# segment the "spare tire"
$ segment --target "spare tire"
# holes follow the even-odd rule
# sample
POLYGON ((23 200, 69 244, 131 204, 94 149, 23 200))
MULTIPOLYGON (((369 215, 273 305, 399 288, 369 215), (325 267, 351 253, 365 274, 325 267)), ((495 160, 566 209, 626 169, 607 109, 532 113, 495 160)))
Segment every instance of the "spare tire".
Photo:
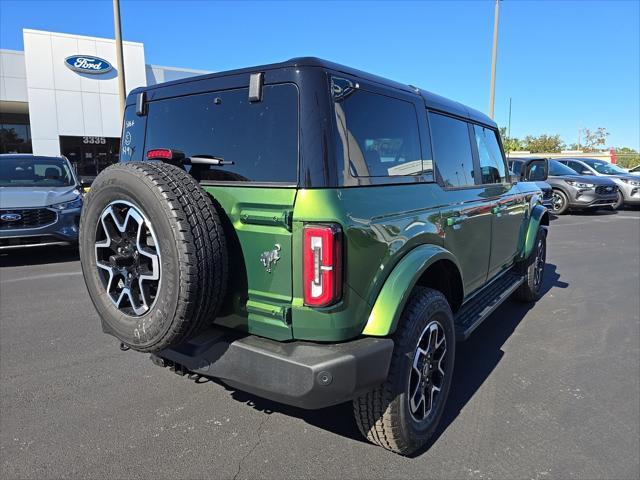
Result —
POLYGON ((84 279, 93 304, 101 318, 104 331, 115 336, 130 348, 144 352, 155 352, 183 342, 192 336, 205 324, 213 321, 224 298, 227 282, 227 253, 222 225, 211 198, 190 175, 180 168, 166 164, 147 162, 132 162, 112 165, 99 174, 86 198, 80 221, 80 255, 84 279))

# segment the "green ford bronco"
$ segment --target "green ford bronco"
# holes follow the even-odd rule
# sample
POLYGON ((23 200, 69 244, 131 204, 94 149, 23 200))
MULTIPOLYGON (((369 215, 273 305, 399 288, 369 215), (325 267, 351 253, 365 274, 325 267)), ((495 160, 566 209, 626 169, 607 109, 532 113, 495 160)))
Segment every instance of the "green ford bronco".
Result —
POLYGON ((357 426, 370 441, 400 454, 410 454, 427 443, 443 413, 454 368, 456 341, 463 340, 509 296, 531 303, 540 297, 549 219, 536 184, 517 182, 509 173, 496 124, 482 113, 415 87, 314 58, 297 58, 286 62, 195 77, 134 90, 127 96, 119 163, 104 170, 91 186, 81 217, 80 252, 85 282, 105 332, 118 338, 122 348, 151 353, 153 362, 184 374, 218 378, 231 387, 302 408, 315 409, 352 401, 357 426))

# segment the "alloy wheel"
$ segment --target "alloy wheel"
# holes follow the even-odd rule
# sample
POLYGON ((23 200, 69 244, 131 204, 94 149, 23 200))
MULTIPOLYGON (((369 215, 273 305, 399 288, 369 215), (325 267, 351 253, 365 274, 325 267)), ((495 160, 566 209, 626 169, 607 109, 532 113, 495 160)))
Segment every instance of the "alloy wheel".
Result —
POLYGON ((554 192, 552 198, 552 208, 554 212, 561 211, 564 206, 565 202, 564 199, 560 193, 554 192))
POLYGON ((445 374, 443 363, 447 350, 445 332, 442 326, 438 321, 434 320, 429 323, 423 331, 418 341, 411 367, 408 390, 408 395, 410 412, 415 421, 422 422, 427 418, 434 409, 444 384, 445 374))
POLYGON ((150 310, 155 303, 158 294, 161 278, 160 266, 161 260, 157 238, 150 222, 140 209, 131 203, 123 200, 117 200, 106 206, 99 218, 96 229, 95 256, 100 278, 107 293, 115 307, 126 315, 134 317, 142 316, 150 310))
POLYGON ((538 243, 536 249, 536 256, 534 262, 534 287, 536 291, 540 288, 542 281, 546 260, 546 248, 545 243, 543 238, 539 238, 538 243))

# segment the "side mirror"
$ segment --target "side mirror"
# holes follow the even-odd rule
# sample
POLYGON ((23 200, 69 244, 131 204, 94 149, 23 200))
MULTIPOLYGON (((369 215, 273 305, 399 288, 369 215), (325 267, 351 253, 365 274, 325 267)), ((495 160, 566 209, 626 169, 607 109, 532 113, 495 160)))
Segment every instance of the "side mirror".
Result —
POLYGON ((548 160, 545 159, 543 162, 537 160, 527 165, 526 172, 526 181, 546 181, 548 174, 548 170, 549 166, 548 164, 548 160))

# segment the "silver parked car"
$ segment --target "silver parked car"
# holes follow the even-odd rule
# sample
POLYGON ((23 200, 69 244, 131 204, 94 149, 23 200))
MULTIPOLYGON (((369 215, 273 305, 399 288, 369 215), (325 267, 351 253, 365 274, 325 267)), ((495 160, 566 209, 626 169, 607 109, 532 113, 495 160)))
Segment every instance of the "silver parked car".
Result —
POLYGON ((614 181, 618 188, 618 197, 616 202, 613 206, 614 210, 620 208, 623 204, 634 205, 640 205, 640 178, 629 173, 622 168, 608 162, 601 160, 586 158, 559 158, 557 160, 575 171, 580 175, 606 177, 614 181))
POLYGON ((77 243, 79 221, 82 204, 82 188, 69 161, 65 158, 37 156, 26 154, 1 154, 0 159, 0 250, 24 247, 55 245, 67 245, 77 243))

